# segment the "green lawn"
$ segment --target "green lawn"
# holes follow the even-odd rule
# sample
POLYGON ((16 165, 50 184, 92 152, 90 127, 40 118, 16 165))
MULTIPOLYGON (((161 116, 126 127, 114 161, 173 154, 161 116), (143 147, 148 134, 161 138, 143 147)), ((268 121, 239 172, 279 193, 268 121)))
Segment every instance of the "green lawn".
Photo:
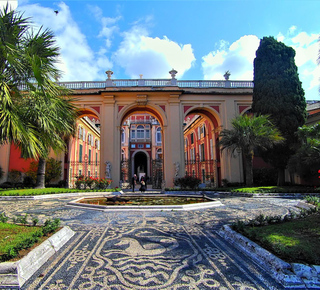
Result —
POLYGON ((316 213, 308 216, 307 217, 289 221, 278 224, 255 227, 250 227, 246 226, 242 234, 285 261, 290 262, 312 264, 320 265, 320 214, 316 213))
POLYGON ((320 192, 319 188, 300 186, 285 186, 281 187, 277 186, 261 186, 259 187, 252 187, 234 188, 230 188, 231 193, 232 192, 239 193, 320 193, 320 192))
POLYGON ((41 227, 23 226, 14 224, 4 223, 0 223, 0 261, 5 261, 17 255, 19 250, 27 247, 31 247, 35 243, 41 239, 39 238, 43 236, 41 227))
POLYGON ((114 189, 88 190, 71 189, 65 188, 53 188, 35 189, 30 188, 26 189, 0 189, 0 196, 31 196, 36 195, 53 194, 62 193, 83 192, 112 192, 121 190, 118 188, 114 189))

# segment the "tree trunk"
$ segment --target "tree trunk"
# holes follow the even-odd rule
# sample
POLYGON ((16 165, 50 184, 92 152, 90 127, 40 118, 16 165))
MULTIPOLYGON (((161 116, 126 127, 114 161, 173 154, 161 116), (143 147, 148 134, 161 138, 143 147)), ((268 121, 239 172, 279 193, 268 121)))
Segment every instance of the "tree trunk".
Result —
POLYGON ((253 158, 252 154, 250 154, 245 156, 245 160, 246 176, 246 185, 249 186, 253 186, 253 158))
POLYGON ((39 158, 39 161, 37 175, 36 185, 35 188, 45 188, 45 176, 46 160, 43 158, 39 158))
POLYGON ((285 169, 283 168, 278 168, 278 184, 276 185, 280 186, 284 186, 285 184, 285 169))

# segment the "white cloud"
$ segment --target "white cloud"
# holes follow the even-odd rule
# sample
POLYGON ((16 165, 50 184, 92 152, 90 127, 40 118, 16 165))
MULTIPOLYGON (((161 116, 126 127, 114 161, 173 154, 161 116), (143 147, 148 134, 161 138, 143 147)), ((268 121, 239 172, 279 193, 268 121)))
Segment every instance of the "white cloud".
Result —
POLYGON ((85 35, 81 31, 79 27, 73 18, 68 6, 65 3, 61 2, 58 9, 59 13, 56 15, 52 9, 50 8, 43 7, 37 4, 31 5, 26 5, 20 8, 25 11, 24 16, 32 16, 32 21, 40 27, 41 24, 44 28, 49 28, 54 32, 57 42, 57 44, 60 48, 60 61, 57 66, 63 73, 62 81, 76 81, 84 80, 88 81, 102 78, 100 71, 103 69, 112 67, 111 62, 104 56, 100 54, 96 55, 89 46, 85 35))
POLYGON ((319 49, 318 36, 317 34, 309 34, 305 32, 301 32, 292 36, 284 37, 283 42, 287 45, 292 47, 296 52, 295 61, 298 68, 300 80, 302 81, 306 94, 306 99, 315 98, 308 95, 308 91, 319 87, 320 70, 317 64, 318 54, 319 49))
POLYGON ((103 15, 103 11, 97 6, 95 6, 89 5, 89 8, 95 16, 95 17, 100 23, 102 27, 98 35, 98 37, 104 38, 105 40, 105 46, 106 48, 110 48, 112 44, 112 39, 115 33, 119 32, 119 28, 116 24, 118 21, 122 19, 122 17, 118 16, 114 18, 108 17, 104 17, 103 15))
POLYGON ((0 0, 0 7, 1 11, 4 7, 6 7, 7 4, 9 4, 9 9, 13 10, 17 8, 18 6, 18 0, 0 0))
POLYGON ((118 50, 114 54, 114 61, 119 65, 125 69, 126 74, 133 78, 138 78, 141 73, 144 78, 170 78, 169 71, 173 68, 178 71, 177 77, 181 78, 186 71, 190 69, 195 59, 192 48, 190 44, 180 45, 164 36, 162 39, 157 37, 155 38, 149 37, 146 29, 138 25, 134 25, 130 31, 123 33, 123 40, 120 45, 118 50))
POLYGON ((288 33, 291 35, 296 31, 297 27, 293 25, 293 26, 290 27, 288 33))
POLYGON ((224 74, 228 69, 231 73, 230 79, 245 80, 253 80, 253 61, 255 57, 255 53, 259 45, 260 41, 258 37, 254 35, 246 35, 234 42, 230 45, 225 41, 220 41, 220 49, 213 51, 206 55, 202 59, 202 66, 204 77, 204 79, 223 79, 224 74))

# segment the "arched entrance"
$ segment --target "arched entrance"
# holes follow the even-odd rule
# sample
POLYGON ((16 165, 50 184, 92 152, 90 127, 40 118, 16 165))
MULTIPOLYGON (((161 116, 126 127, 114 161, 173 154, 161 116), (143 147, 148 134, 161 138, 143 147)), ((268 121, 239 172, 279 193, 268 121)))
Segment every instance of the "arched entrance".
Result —
POLYGON ((163 140, 162 136, 163 126, 163 119, 157 109, 146 106, 134 106, 123 112, 121 127, 121 151, 120 182, 120 186, 123 188, 130 188, 130 181, 135 173, 140 181, 142 176, 145 176, 147 183, 151 185, 155 189, 160 189, 163 178, 163 156, 161 152, 163 151, 163 140))
POLYGON ((64 177, 69 187, 74 187, 76 181, 80 176, 96 178, 105 177, 100 175, 100 152, 101 148, 100 131, 100 121, 98 112, 91 108, 80 108, 78 111, 78 117, 76 123, 76 134, 67 141, 68 147, 65 153, 63 164, 64 166, 64 177))
POLYGON ((142 176, 148 176, 151 174, 148 174, 149 170, 148 158, 145 152, 140 151, 133 155, 132 166, 133 171, 132 174, 136 174, 139 179, 140 180, 142 176))
POLYGON ((185 175, 192 176, 200 179, 203 186, 210 187, 216 187, 221 185, 221 171, 220 152, 218 144, 218 137, 220 129, 219 122, 219 113, 212 108, 205 108, 193 107, 185 112, 184 125, 184 153, 185 175))

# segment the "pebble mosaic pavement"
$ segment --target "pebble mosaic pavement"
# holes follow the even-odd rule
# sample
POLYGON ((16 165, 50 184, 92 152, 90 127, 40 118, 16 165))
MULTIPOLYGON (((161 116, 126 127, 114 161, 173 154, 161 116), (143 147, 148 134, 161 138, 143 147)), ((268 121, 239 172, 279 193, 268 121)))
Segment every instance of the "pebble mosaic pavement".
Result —
POLYGON ((248 257, 240 253, 230 244, 217 235, 216 231, 223 225, 240 218, 251 218, 262 213, 267 215, 285 214, 294 209, 299 200, 294 199, 268 198, 249 198, 241 197, 220 199, 224 206, 209 209, 186 211, 164 211, 106 212, 68 207, 67 202, 76 199, 70 197, 36 200, 0 201, 0 212, 4 212, 10 217, 27 213, 31 216, 36 216, 42 221, 48 218, 60 218, 63 225, 68 225, 76 232, 75 236, 37 272, 22 288, 23 290, 32 289, 136 289, 156 290, 161 289, 219 289, 223 290, 232 289, 284 289, 248 257))

